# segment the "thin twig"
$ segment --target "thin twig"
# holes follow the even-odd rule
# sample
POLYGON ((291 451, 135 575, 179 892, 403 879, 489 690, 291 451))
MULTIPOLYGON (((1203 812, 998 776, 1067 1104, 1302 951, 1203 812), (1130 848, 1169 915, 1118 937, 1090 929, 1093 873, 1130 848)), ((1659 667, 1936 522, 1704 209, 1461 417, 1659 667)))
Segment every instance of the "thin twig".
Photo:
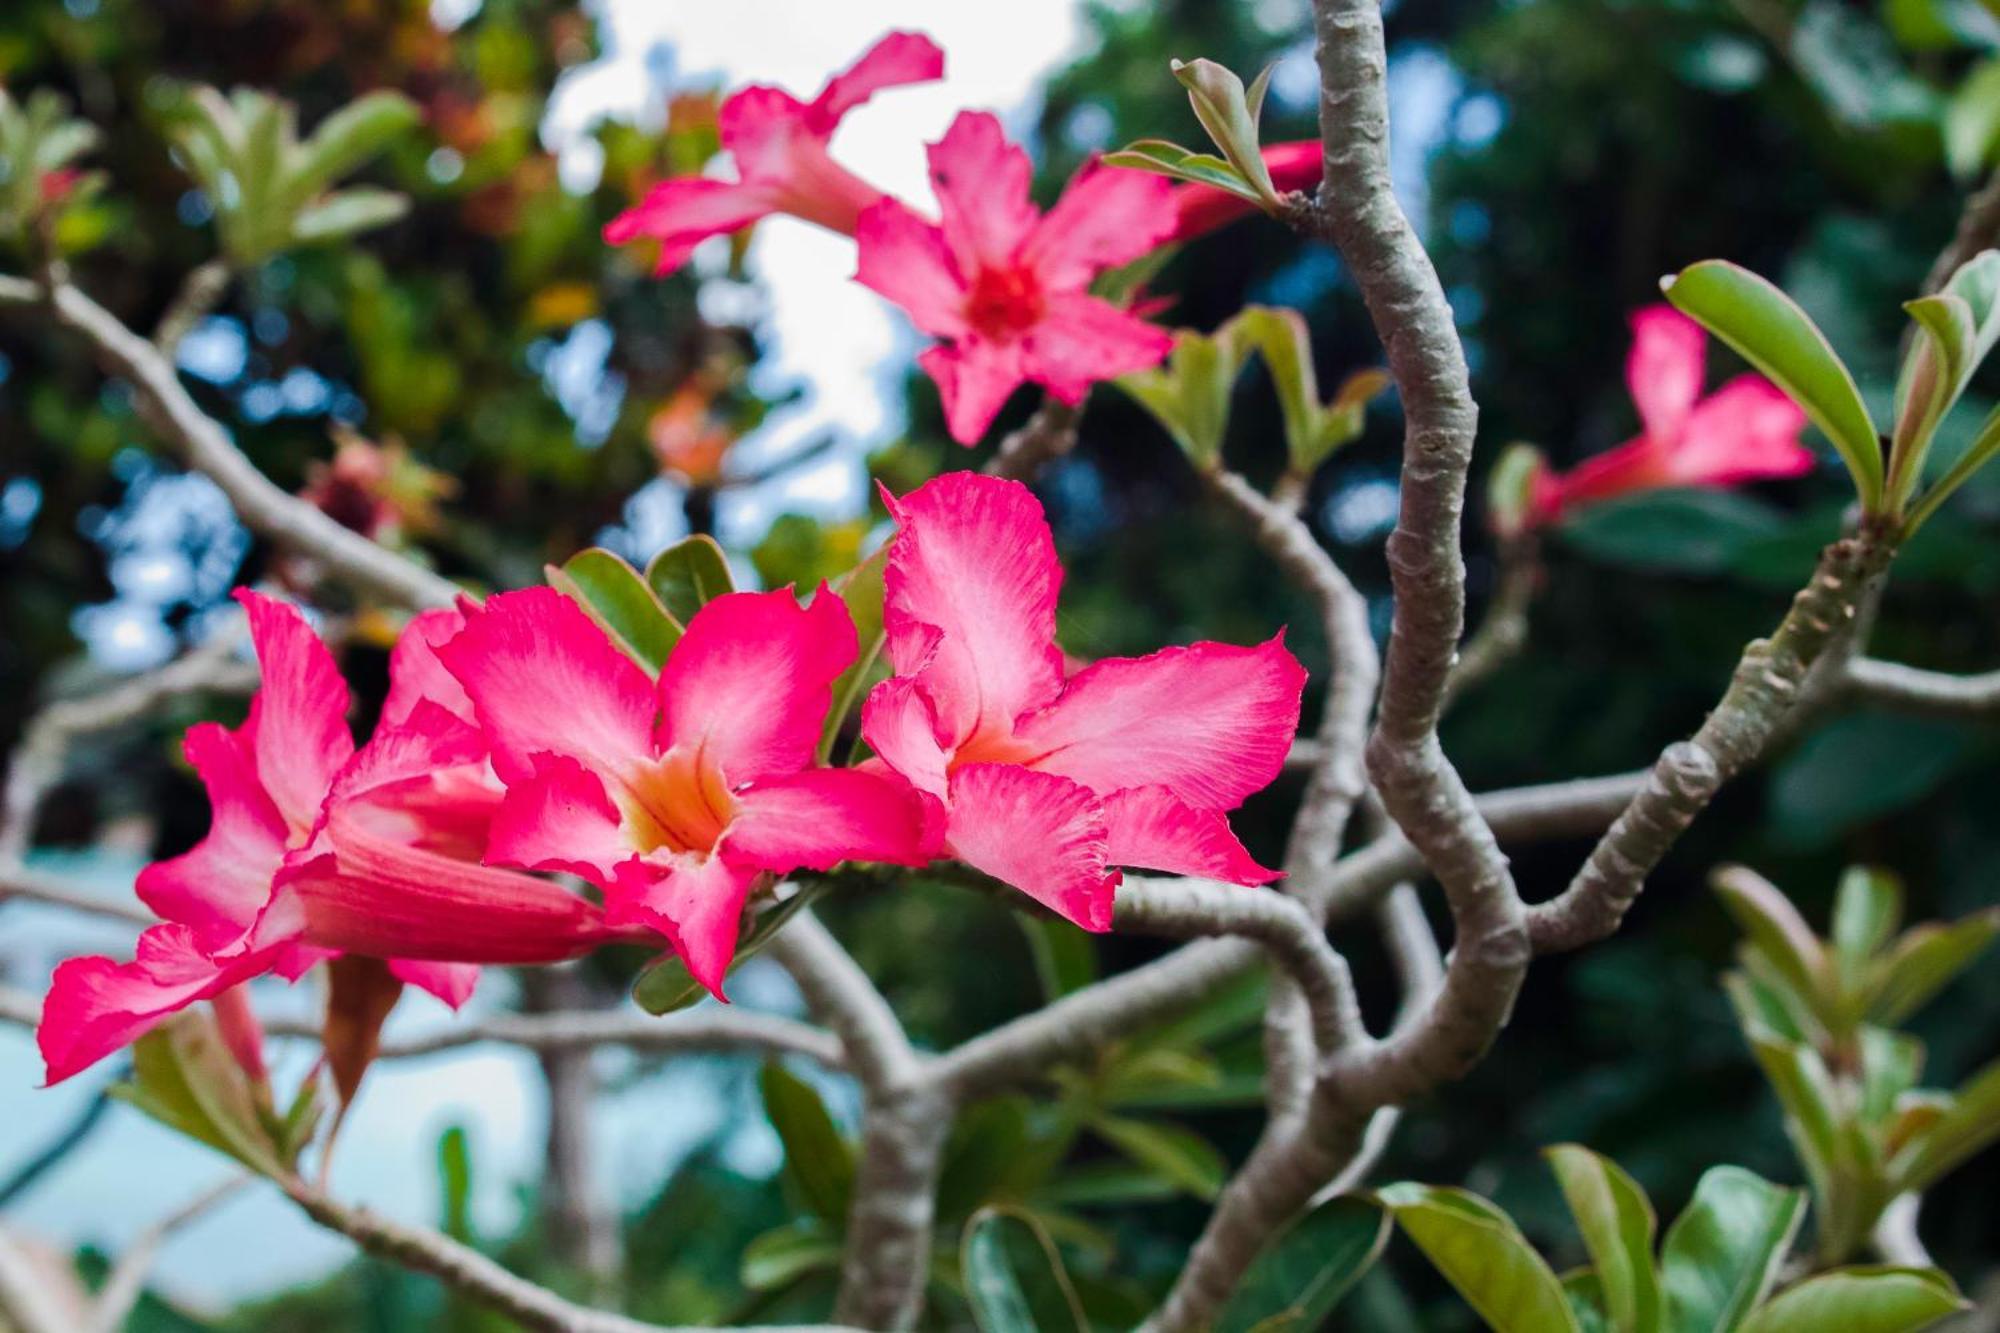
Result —
POLYGON ((19 898, 144 927, 157 924, 158 917, 139 904, 101 898, 70 886, 61 878, 21 866, 0 864, 0 901, 19 898))
POLYGON ((1049 462, 1068 453, 1076 443, 1081 407, 1068 405, 1050 396, 1026 423, 1005 436, 984 470, 989 475, 1027 481, 1049 462))
POLYGON ((2000 670, 1970 675, 1954 675, 1861 656, 1848 664, 1842 695, 1847 702, 1885 706, 1908 712, 1950 718, 1976 718, 2000 715, 2000 670))
POLYGON ((1933 294, 1942 289, 1959 267, 1983 250, 2000 241, 2000 171, 1996 171, 1981 187, 1967 198, 1952 238, 1940 252, 1925 278, 1923 294, 1933 294))
POLYGON ((180 1229, 194 1222, 230 1198, 256 1177, 240 1174, 206 1190, 145 1230, 131 1241, 111 1269, 97 1295, 89 1324, 90 1333, 118 1333, 142 1296, 161 1247, 180 1229))
POLYGON ((233 273, 226 260, 218 257, 206 261, 189 272, 156 326, 151 342, 171 362, 185 336, 216 307, 226 292, 233 273))

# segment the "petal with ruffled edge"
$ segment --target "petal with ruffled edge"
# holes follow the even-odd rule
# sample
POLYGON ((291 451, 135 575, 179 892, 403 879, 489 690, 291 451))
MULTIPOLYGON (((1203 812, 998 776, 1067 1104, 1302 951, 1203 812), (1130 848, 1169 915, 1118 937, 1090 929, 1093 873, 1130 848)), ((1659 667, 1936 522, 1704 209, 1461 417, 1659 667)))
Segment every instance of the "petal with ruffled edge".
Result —
POLYGON ((174 1013, 266 970, 267 958, 251 956, 219 964, 205 955, 187 926, 171 923, 151 927, 139 935, 133 962, 121 964, 104 957, 76 957, 57 965, 36 1034, 49 1085, 61 1082, 134 1041, 174 1013))
POLYGON ((928 148, 930 179, 940 207, 943 232, 961 272, 968 280, 982 268, 1008 267, 1035 227, 1039 216, 1029 196, 1031 167, 1025 151, 1007 139, 998 119, 985 112, 959 112, 942 139, 928 148))
POLYGON ((1023 364, 1029 377, 1066 403, 1079 404, 1093 384, 1157 365, 1172 350, 1173 340, 1169 332, 1095 297, 1074 293, 1050 297, 1043 318, 1032 327, 1025 340, 1023 364))
POLYGON ((467 609, 467 629, 437 650, 441 660, 467 689, 492 748, 492 762, 502 780, 510 783, 532 777, 537 754, 567 754, 598 770, 614 770, 651 754, 650 732, 655 710, 654 689, 643 670, 614 646, 600 628, 573 601, 551 588, 533 588, 494 596, 483 608, 467 609))
POLYGON ((1115 865, 1200 877, 1233 884, 1258 885, 1280 878, 1280 872, 1263 867, 1254 860, 1235 835, 1223 811, 1190 807, 1163 786, 1142 786, 1113 793, 1103 801, 1107 831, 1107 861, 1115 865))
POLYGON ((462 1007, 474 992, 482 969, 476 964, 424 962, 398 959, 387 960, 387 969, 397 979, 426 991, 455 1011, 462 1007))
POLYGON ((517 866, 526 869, 577 874, 605 888, 613 881, 617 865, 636 851, 624 832, 620 812, 599 777, 570 757, 541 756, 533 776, 510 785, 494 817, 484 860, 492 864, 517 866))
POLYGON ((436 650, 466 628, 464 614, 456 608, 435 608, 418 613, 406 624, 391 651, 389 662, 389 685, 379 725, 396 725, 406 720, 420 700, 427 700, 468 722, 476 721, 472 703, 459 681, 445 668, 436 650))
POLYGON ((936 81, 944 76, 944 54, 926 35, 892 30, 847 68, 831 78, 808 107, 808 123, 821 133, 828 135, 849 110, 867 101, 876 92, 887 88, 936 81))
POLYGON ((968 764, 952 773, 949 838, 952 853, 965 863, 1015 887, 1084 929, 1100 933, 1110 928, 1114 893, 1122 875, 1109 868, 1107 826, 1102 802, 1083 786, 1054 775, 1003 764, 968 764))
POLYGON ((726 999, 722 985, 734 956, 744 903, 761 872, 718 855, 683 855, 666 864, 636 858, 620 866, 616 883, 606 891, 606 916, 613 924, 647 926, 665 935, 694 978, 719 999, 726 999))
POLYGON ((736 232, 772 213, 777 200, 768 184, 727 182, 704 177, 676 177, 654 185, 641 202, 612 219, 603 229, 603 238, 608 245, 626 245, 643 237, 659 240, 661 248, 655 274, 662 277, 680 268, 698 246, 711 238, 736 232))
POLYGON ((858 638, 844 604, 822 584, 809 607, 801 607, 789 588, 766 593, 729 593, 708 602, 694 615, 663 669, 659 683, 660 718, 655 740, 660 751, 676 747, 698 751, 706 761, 718 766, 731 787, 797 771, 811 764, 831 701, 831 684, 858 655, 858 638))
POLYGON ((861 732, 870 749, 890 768, 919 790, 941 800, 948 796, 947 759, 939 738, 935 713, 914 677, 896 676, 877 684, 863 703, 861 732))
POLYGON ((273 878, 285 855, 288 833, 285 822, 258 781, 252 757, 238 735, 213 722, 192 726, 184 739, 184 751, 206 788, 211 809, 210 829, 200 843, 183 855, 146 866, 134 885, 138 898, 166 921, 185 924, 199 947, 212 952, 232 943, 250 927, 270 896, 273 878))
POLYGON ((1646 436, 1660 445, 1671 445, 1678 437, 1699 397, 1705 364, 1705 333, 1695 321, 1664 303, 1639 310, 1630 318, 1633 340, 1626 363, 1627 384, 1640 415, 1646 436))
POLYGON ((861 213, 857 226, 858 261, 855 280, 902 307, 919 330, 934 337, 959 338, 969 331, 965 316, 966 291, 941 230, 894 199, 885 199, 861 213))
POLYGON ((1063 688, 1062 658, 1052 639, 1062 572, 1040 504, 1022 484, 963 471, 941 475, 900 500, 883 492, 891 515, 899 525, 885 569, 885 622, 887 654, 898 675, 917 677, 937 715, 939 742, 958 746, 977 730, 1004 737, 1022 712, 1051 702, 1063 688))
POLYGON ((262 678, 240 736, 272 803, 294 831, 311 829, 336 771, 352 756, 355 747, 345 719, 351 697, 332 655, 296 607, 244 588, 234 594, 245 610, 262 678))
POLYGON ((1296 731, 1306 672, 1279 635, 1256 648, 1206 642, 1163 650, 1140 659, 1104 659, 1077 673, 1054 705, 1020 721, 1015 738, 1032 756, 1021 761, 1040 771, 1059 774, 1104 795, 1137 784, 1165 786, 1189 806, 1229 810, 1278 776, 1296 731))
POLYGON ((1804 412, 1773 384, 1759 376, 1750 373, 1731 380, 1695 407, 1667 461, 1667 470, 1677 484, 1719 486, 1755 480, 1796 477, 1811 471, 1816 462, 1813 452, 1799 441, 1807 420, 1804 412))
POLYGON ((977 444, 1014 390, 1027 380, 1024 346, 1019 340, 1003 343, 970 335, 952 343, 931 347, 919 355, 918 363, 937 385, 949 432, 955 441, 969 447, 977 444))
POLYGON ((1078 171, 1050 211, 1043 216, 1023 250, 1022 262, 1034 268, 1047 291, 1082 291, 1101 270, 1123 264, 1148 252, 1171 234, 1177 222, 1173 183, 1164 177, 1138 171, 1109 167, 1093 162, 1078 171))
POLYGON ((800 867, 823 871, 846 859, 910 865, 925 865, 930 858, 925 844, 925 814, 914 790, 902 780, 848 769, 812 769, 754 786, 738 794, 738 808, 721 844, 729 858, 782 874, 800 867))

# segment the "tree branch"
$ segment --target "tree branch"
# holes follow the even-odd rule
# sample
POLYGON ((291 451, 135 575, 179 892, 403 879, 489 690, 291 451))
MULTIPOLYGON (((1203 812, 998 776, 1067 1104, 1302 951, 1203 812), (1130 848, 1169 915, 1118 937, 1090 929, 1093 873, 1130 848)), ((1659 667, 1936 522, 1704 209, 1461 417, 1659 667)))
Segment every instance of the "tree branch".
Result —
POLYGON ((1967 717, 1980 718, 2000 715, 2000 670, 1961 676, 1861 656, 1848 664, 1842 695, 1849 702, 1881 705, 1909 712, 1949 718, 1967 717))
POLYGON ((69 886, 59 878, 21 866, 0 864, 0 901, 16 898, 47 904, 143 927, 157 924, 159 918, 139 904, 102 899, 69 886))
POLYGON ((208 1189, 146 1229, 129 1244, 112 1267, 96 1297, 89 1325, 89 1333, 118 1333, 138 1303, 162 1246, 175 1232, 197 1220, 239 1192, 253 1177, 247 1174, 233 1177, 208 1189))
POLYGON ((983 470, 988 475, 1028 481, 1047 463, 1070 452, 1076 442, 1081 406, 1071 406, 1049 396, 1025 424, 1005 436, 983 470))
MULTIPOLYGON (((60 320, 91 342, 107 371, 131 380, 148 421, 181 451, 187 464, 215 481, 248 527, 278 544, 314 556, 337 578, 392 603, 415 608, 450 605, 459 591, 454 584, 345 527, 315 507, 276 487, 237 447, 221 424, 202 411, 180 382, 171 362, 153 345, 73 286, 61 283, 54 288, 52 306, 60 320)), ((18 278, 0 276, 0 304, 37 305, 43 302, 42 287, 18 278)))

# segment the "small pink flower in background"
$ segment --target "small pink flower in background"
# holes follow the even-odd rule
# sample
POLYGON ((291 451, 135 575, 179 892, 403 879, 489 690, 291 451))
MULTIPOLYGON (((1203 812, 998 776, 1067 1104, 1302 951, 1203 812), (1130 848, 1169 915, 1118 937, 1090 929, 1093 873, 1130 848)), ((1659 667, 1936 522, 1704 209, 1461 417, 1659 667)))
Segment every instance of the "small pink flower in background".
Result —
POLYGON ((1278 877, 1252 860, 1229 826, 1227 813, 1278 775, 1296 730, 1306 672, 1277 638, 1254 648, 1202 642, 1136 659, 1101 659, 1068 678, 1053 636, 1061 570, 1046 521, 1033 494, 1020 484, 959 471, 938 478, 899 500, 884 495, 898 524, 885 575, 886 652, 896 674, 873 690, 863 709, 863 734, 883 765, 905 777, 932 803, 950 854, 1021 890, 1087 930, 1108 930, 1120 865, 1257 885, 1278 877))
POLYGON ((1752 481, 1795 477, 1810 472, 1816 459, 1799 438, 1808 418, 1771 382, 1751 372, 1738 376, 1703 398, 1706 335, 1697 323, 1669 306, 1656 304, 1632 316, 1633 342, 1627 361, 1627 382, 1642 422, 1642 434, 1563 473, 1539 472, 1533 484, 1531 524, 1545 525, 1591 503, 1634 492, 1667 487, 1726 487, 1752 481))
MULTIPOLYGON (((1175 187, 1176 225, 1165 241, 1175 243, 1193 240, 1258 210, 1258 205, 1237 195, 1203 185, 1182 184, 1175 187)), ((1318 185, 1323 175, 1323 146, 1318 139, 1275 144, 1264 147, 1261 153, 1274 185, 1281 193, 1313 191, 1318 185)))
POLYGON ((678 177, 658 183, 641 202, 605 226, 605 242, 619 246, 643 238, 658 239, 662 247, 656 272, 662 276, 680 267, 703 240, 740 230, 773 213, 787 213, 852 236, 860 213, 883 197, 882 193, 832 160, 828 143, 843 116, 881 89, 941 79, 944 55, 929 39, 919 34, 895 32, 883 38, 846 71, 833 77, 813 100, 806 103, 779 89, 754 85, 736 92, 722 105, 719 115, 721 144, 734 158, 738 180, 727 181, 704 177, 678 177))
POLYGON ((1082 169, 1047 215, 1029 200, 1030 162, 990 114, 963 112, 929 153, 931 180, 941 208, 942 225, 931 224, 894 199, 873 204, 860 218, 858 280, 903 307, 920 330, 945 341, 919 358, 940 389, 951 435, 968 446, 979 440, 1011 392, 1024 382, 1039 383, 1064 402, 1078 404, 1093 383, 1157 364, 1172 347, 1171 334, 1087 292, 1099 272, 1140 257, 1170 235, 1177 224, 1173 184, 1149 173, 1091 166, 1082 169))
POLYGON ((922 864, 923 808, 905 783, 855 770, 814 767, 814 753, 831 701, 831 684, 858 654, 855 631, 843 604, 823 586, 806 609, 788 591, 725 594, 701 607, 655 680, 617 648, 573 601, 546 587, 502 594, 468 615, 468 627, 440 651, 474 702, 507 794, 496 817, 488 857, 498 863, 579 874, 604 889, 607 916, 614 924, 647 926, 666 935, 697 980, 717 995, 733 957, 743 905, 760 876, 859 860, 922 864))

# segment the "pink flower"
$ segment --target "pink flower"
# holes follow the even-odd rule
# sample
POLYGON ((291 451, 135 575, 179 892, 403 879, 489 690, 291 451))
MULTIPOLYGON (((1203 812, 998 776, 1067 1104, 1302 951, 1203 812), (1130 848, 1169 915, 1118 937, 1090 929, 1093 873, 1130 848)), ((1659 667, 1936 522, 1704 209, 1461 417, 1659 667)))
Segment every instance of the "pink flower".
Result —
MULTIPOLYGON (((1181 184, 1173 191, 1178 220, 1165 242, 1178 243, 1195 239, 1257 210, 1257 204, 1229 192, 1198 184, 1181 184)), ((1311 191, 1317 187, 1323 175, 1323 145, 1316 139, 1267 145, 1261 152, 1274 184, 1281 193, 1311 191)))
POLYGON ((938 385, 952 436, 968 446, 980 438, 1011 392, 1023 382, 1035 381, 1065 403, 1079 403, 1092 383, 1158 364, 1173 344, 1170 334, 1087 292, 1097 273, 1145 254, 1175 229, 1173 184, 1149 173, 1089 166, 1079 173, 1046 216, 1029 199, 1030 166, 1024 151, 1007 141, 996 118, 982 113, 961 113, 929 154, 931 180, 941 208, 942 226, 932 225, 895 200, 877 202, 860 217, 858 281, 902 306, 922 331, 945 341, 919 358, 938 385))
POLYGON ((439 651, 475 703, 506 796, 495 819, 488 858, 499 863, 579 874, 601 887, 612 923, 652 927, 667 936, 695 978, 718 995, 733 956, 744 902, 759 877, 805 867, 824 870, 845 859, 922 863, 923 811, 914 794, 899 781, 850 770, 813 767, 814 753, 831 700, 831 684, 858 654, 855 631, 843 604, 823 586, 806 609, 787 590, 718 596, 694 616, 656 681, 618 649, 573 601, 546 587, 504 594, 468 615, 468 628, 439 651))
POLYGON ((809 104, 779 89, 752 85, 724 101, 719 113, 721 143, 734 157, 738 180, 726 181, 703 177, 680 177, 657 183, 640 203, 617 217, 603 230, 606 243, 620 246, 645 236, 661 241, 662 249, 656 272, 662 276, 679 268, 702 241, 742 229, 772 213, 788 213, 844 234, 854 235, 858 215, 884 195, 831 160, 828 141, 844 115, 880 89, 937 80, 943 73, 943 54, 929 39, 918 34, 897 32, 887 35, 844 72, 833 77, 809 104))
POLYGON ((1638 437, 1582 463, 1564 475, 1539 474, 1534 482, 1533 522, 1550 524, 1579 507, 1629 493, 1665 487, 1726 487, 1756 480, 1796 477, 1812 470, 1815 455, 1799 441, 1806 415, 1774 385, 1755 373, 1738 376, 1704 399, 1705 334, 1696 322, 1665 304, 1640 309, 1631 319, 1634 339, 1627 361, 1627 382, 1644 427, 1638 437))
POLYGON ((885 583, 886 652, 896 674, 873 690, 863 709, 863 735, 882 761, 933 801, 951 854, 1021 890, 1087 930, 1108 930, 1119 866, 1143 867, 1255 886, 1277 877, 1251 859, 1228 825, 1227 813, 1278 775, 1297 727, 1305 671, 1277 638, 1253 648, 1203 642, 1134 659, 1100 659, 1065 680, 1063 656, 1052 641, 1061 571, 1040 505, 1020 484, 962 472, 942 475, 899 501, 884 494, 900 527, 891 548, 885 583))
MULTIPOLYGON (((210 797, 210 832, 191 852, 147 867, 135 885, 140 898, 164 919, 141 934, 130 964, 102 957, 73 958, 57 967, 37 1036, 51 1083, 66 1078, 141 1036, 172 1013, 271 971, 293 980, 334 950, 363 947, 360 941, 315 929, 319 900, 354 890, 378 900, 382 919, 429 919, 434 933, 493 932, 495 922, 528 919, 544 958, 560 940, 577 952, 608 934, 592 907, 553 884, 457 861, 430 847, 464 848, 484 827, 474 790, 439 798, 465 767, 483 761, 483 736, 442 702, 423 696, 409 636, 399 645, 391 708, 371 745, 356 753, 345 720, 350 697, 330 654, 294 607, 241 590, 264 680, 245 724, 233 731, 209 722, 189 729, 184 746, 210 797)), ((376 934, 367 941, 402 978, 457 1006, 469 993, 477 972, 465 962, 514 960, 425 951, 428 940, 376 934)), ((412 635, 438 625, 420 616, 412 635)), ((482 797, 489 813, 499 794, 482 797)))

